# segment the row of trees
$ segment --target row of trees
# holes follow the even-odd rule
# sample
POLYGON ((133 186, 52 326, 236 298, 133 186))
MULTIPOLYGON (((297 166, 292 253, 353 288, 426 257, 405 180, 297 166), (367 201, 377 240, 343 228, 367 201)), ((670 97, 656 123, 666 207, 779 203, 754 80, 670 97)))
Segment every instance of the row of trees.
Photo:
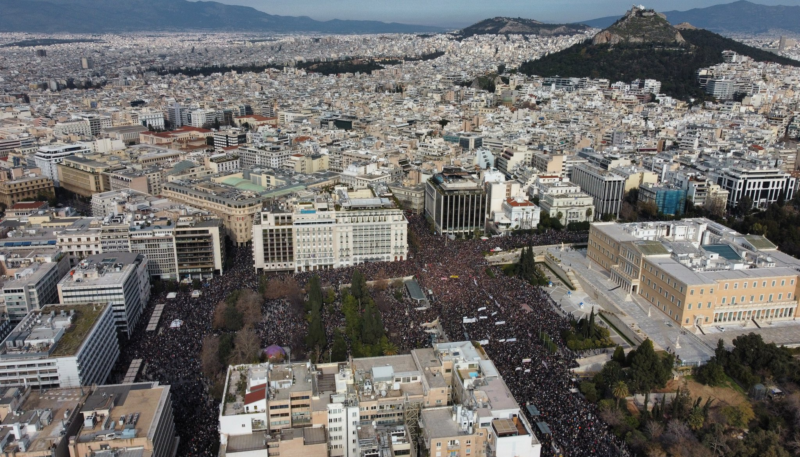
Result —
POLYGON ((596 324, 594 309, 593 307, 588 318, 584 317, 577 321, 573 320, 570 322, 571 326, 571 330, 565 330, 561 336, 567 343, 567 347, 572 350, 583 350, 610 347, 614 346, 613 342, 610 338, 610 334, 609 330, 596 324))
MULTIPOLYGON (((386 337, 381 311, 370 293, 370 289, 363 274, 357 270, 353 274, 350 287, 341 290, 340 310, 345 319, 345 328, 336 328, 333 333, 333 340, 329 348, 324 322, 336 312, 336 293, 332 287, 323 292, 318 276, 312 277, 307 287, 308 294, 305 303, 306 319, 310 323, 305 341, 307 348, 315 354, 318 359, 323 359, 326 346, 328 349, 328 358, 332 361, 345 361, 348 355, 348 346, 353 357, 364 357, 397 354, 397 347, 386 337)), ((375 287, 386 289, 388 281, 376 281, 375 287)))
POLYGON ((212 382, 211 394, 220 401, 223 392, 225 380, 225 370, 228 365, 233 365, 259 362, 262 357, 261 342, 253 327, 262 320, 261 306, 262 302, 261 296, 252 290, 243 289, 235 291, 218 304, 215 309, 212 321, 212 327, 222 332, 218 335, 211 334, 204 337, 201 355, 201 363, 203 372, 212 382))
POLYGON ((341 309, 345 317, 346 324, 344 334, 339 333, 340 338, 347 337, 350 341, 353 357, 361 357, 385 355, 393 355, 397 353, 397 347, 389 341, 385 333, 382 315, 375 301, 371 295, 364 276, 360 271, 356 270, 353 275, 350 288, 342 292, 342 304, 341 309))
POLYGON ((532 246, 522 248, 519 262, 504 267, 504 272, 508 275, 513 276, 517 276, 533 285, 546 286, 549 282, 548 278, 541 269, 535 262, 535 255, 532 246))
POLYGON ((711 386, 719 386, 727 382, 725 375, 728 375, 744 387, 748 389, 761 382, 800 381, 798 370, 800 366, 789 350, 783 347, 779 347, 773 343, 766 344, 760 335, 753 333, 736 337, 733 341, 733 349, 729 351, 725 348, 723 340, 719 340, 714 357, 706 364, 696 370, 696 376, 698 381, 711 386))

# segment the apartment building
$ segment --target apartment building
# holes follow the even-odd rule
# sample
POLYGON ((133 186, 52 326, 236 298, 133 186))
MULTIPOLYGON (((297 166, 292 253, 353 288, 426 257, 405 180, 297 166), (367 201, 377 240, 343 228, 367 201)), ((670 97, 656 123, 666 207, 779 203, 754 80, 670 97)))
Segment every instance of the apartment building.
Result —
POLYGON ((240 158, 235 155, 219 154, 206 158, 206 166, 215 174, 238 171, 240 168, 240 158))
POLYGON ((154 195, 160 195, 162 183, 165 180, 163 171, 155 167, 141 170, 132 169, 128 169, 106 172, 109 182, 109 190, 124 190, 128 189, 147 194, 154 195))
POLYGON ((761 235, 743 235, 703 217, 678 221, 628 224, 604 223, 592 223, 587 256, 610 273, 611 279, 631 293, 637 293, 645 300, 677 324, 686 327, 699 327, 723 323, 743 323, 751 320, 760 323, 795 319, 797 313, 800 261, 780 251, 761 235))
POLYGON ((214 145, 216 149, 220 149, 247 144, 247 134, 243 131, 236 129, 231 129, 231 130, 215 132, 214 135, 214 145))
POLYGON ((149 276, 154 279, 169 280, 178 280, 177 259, 175 245, 174 227, 157 225, 138 225, 130 227, 128 235, 129 239, 130 252, 142 254, 147 260, 147 268, 149 276))
POLYGON ((99 225, 91 226, 86 226, 82 225, 76 228, 68 228, 56 234, 56 245, 61 248, 64 252, 70 254, 76 260, 83 259, 103 252, 101 242, 101 231, 99 225))
POLYGON ((55 457, 69 457, 68 444, 70 436, 74 436, 81 423, 80 408, 85 401, 88 394, 85 388, 58 388, 56 397, 49 389, 35 390, 30 387, 15 387, 0 387, 0 395, 4 400, 0 410, 0 445, 4 451, 19 457, 41 457, 45 455, 55 457))
POLYGON ((435 344, 430 348, 412 350, 410 354, 392 356, 361 358, 339 363, 270 363, 229 367, 224 394, 241 400, 220 405, 220 423, 221 455, 243 457, 249 452, 318 456, 327 455, 315 446, 326 442, 328 455, 335 457, 430 455, 437 453, 466 457, 510 456, 537 457, 541 454, 541 444, 536 437, 524 411, 517 404, 495 366, 482 350, 468 341, 435 344), (266 433, 271 437, 266 440, 253 440, 266 433), (305 444, 297 441, 298 434, 305 438, 305 444))
POLYGON ((41 211, 45 212, 49 210, 49 204, 45 201, 35 201, 31 202, 19 202, 5 209, 5 217, 9 219, 19 219, 35 215, 41 211))
POLYGON ((627 167, 631 166, 631 161, 618 155, 607 154, 603 154, 596 152, 591 148, 585 148, 578 152, 578 156, 587 160, 588 164, 604 170, 609 170, 621 167, 627 167))
POLYGON ((637 166, 628 166, 626 167, 615 167, 612 171, 616 174, 626 178, 624 188, 624 194, 627 194, 630 190, 639 188, 645 184, 649 184, 656 185, 658 182, 658 175, 653 172, 637 166))
POLYGON ((17 203, 36 199, 41 195, 45 195, 51 197, 55 195, 53 180, 48 177, 32 174, 8 180, 0 180, 0 204, 10 207, 17 203))
POLYGON ((252 240, 254 215, 260 212, 262 200, 257 194, 249 191, 240 191, 235 188, 227 187, 210 182, 192 183, 180 181, 176 181, 163 184, 162 195, 171 200, 207 210, 213 213, 222 220, 227 234, 236 245, 242 245, 252 240))
POLYGON ((289 211, 264 211, 256 219, 253 229, 253 248, 256 271, 313 271, 357 265, 366 262, 401 261, 408 257, 407 230, 407 221, 401 209, 395 208, 391 201, 378 198, 351 198, 344 189, 336 189, 338 210, 321 201, 295 203, 289 211))
POLYGON ((309 155, 297 154, 293 154, 285 161, 283 167, 296 173, 307 174, 315 173, 321 171, 325 171, 329 169, 329 155, 325 154, 315 154, 309 155))
POLYGON ((539 170, 542 174, 557 174, 564 178, 565 170, 565 155, 559 154, 533 153, 532 158, 532 166, 539 170))
POLYGON ((41 146, 34 155, 35 165, 41 170, 42 175, 53 181, 55 187, 60 187, 58 168, 57 165, 62 162, 64 158, 72 156, 76 154, 88 154, 92 151, 83 144, 78 143, 76 144, 70 144, 50 146, 41 146))
POLYGON ((66 305, 100 302, 112 304, 115 324, 118 331, 129 335, 137 323, 150 296, 150 283, 148 275, 148 260, 144 255, 124 252, 113 252, 86 257, 58 283, 59 302, 66 305))
POLYGON ((520 166, 530 166, 534 155, 533 151, 527 150, 520 151, 518 150, 506 150, 496 157, 496 169, 507 176, 506 177, 510 178, 514 169, 520 166))
POLYGON ((21 133, 19 134, 0 134, 0 158, 6 158, 10 152, 15 150, 35 148, 36 138, 30 135, 21 133))
POLYGON ((279 169, 283 166, 284 162, 288 160, 292 151, 280 145, 263 145, 261 146, 239 146, 238 150, 238 154, 241 159, 241 168, 264 168, 279 169))
POLYGON ((221 220, 209 218, 203 219, 186 217, 178 220, 173 233, 178 276, 182 278, 207 278, 224 273, 224 261, 226 253, 224 239, 224 229, 221 220))
POLYGON ((426 182, 425 195, 425 214, 432 219, 438 233, 449 234, 464 234, 484 229, 486 213, 486 192, 480 182, 465 170, 456 168, 445 168, 442 172, 436 174, 426 182))
POLYGON ((221 220, 212 217, 196 216, 182 216, 173 224, 171 220, 155 219, 144 221, 132 219, 131 215, 124 213, 116 216, 106 216, 105 220, 93 227, 65 231, 57 235, 57 245, 79 260, 95 254, 120 252, 140 253, 148 259, 148 273, 151 278, 174 280, 179 279, 206 278, 222 274, 225 254, 224 231, 221 220))
POLYGON ((69 437, 69 457, 80 457, 108 452, 118 452, 122 455, 132 454, 156 457, 172 457, 176 456, 179 440, 175 431, 171 386, 167 385, 160 385, 156 382, 144 382, 127 384, 95 386, 80 409, 82 420, 75 434, 69 437))
POLYGON ((150 207, 149 201, 157 200, 146 193, 131 189, 121 189, 93 195, 91 200, 92 216, 98 218, 104 218, 110 216, 115 216, 125 212, 125 207, 129 204, 145 204, 150 207))
POLYGON ((61 255, 52 262, 32 262, 27 267, 17 270, 13 275, 13 279, 5 282, 0 290, 3 297, 8 318, 15 323, 21 321, 29 312, 40 309, 45 305, 58 302, 58 296, 57 285, 61 278, 69 272, 69 260, 67 256, 61 255))
POLYGON ((595 166, 587 164, 582 164, 575 167, 573 171, 571 180, 581 188, 586 193, 593 197, 595 209, 594 218, 599 219, 605 215, 610 215, 614 217, 619 217, 619 213, 624 195, 625 178, 616 174, 595 166))
POLYGON ((101 252, 117 252, 121 251, 126 252, 131 252, 130 233, 130 225, 122 222, 122 217, 118 216, 109 222, 104 222, 100 230, 100 246, 101 252))
POLYGON ((0 347, 0 386, 30 386, 44 388, 85 386, 105 382, 119 355, 119 345, 115 331, 112 306, 107 303, 97 304, 93 303, 78 305, 49 305, 27 315, 3 341, 0 347))
POLYGON ((73 119, 66 121, 57 123, 53 128, 53 134, 57 137, 75 135, 89 137, 93 136, 92 127, 89 121, 84 119, 73 119))

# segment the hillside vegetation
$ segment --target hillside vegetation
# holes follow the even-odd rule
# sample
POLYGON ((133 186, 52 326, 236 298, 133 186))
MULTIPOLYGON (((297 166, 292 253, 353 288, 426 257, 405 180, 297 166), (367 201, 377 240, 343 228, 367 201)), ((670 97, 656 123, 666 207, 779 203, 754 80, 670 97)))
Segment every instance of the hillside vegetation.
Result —
POLYGON ((731 50, 756 60, 800 67, 800 62, 748 46, 705 30, 684 29, 679 32, 686 42, 667 44, 652 41, 593 44, 590 39, 562 51, 548 55, 538 60, 525 62, 520 66, 519 71, 529 75, 575 77, 605 78, 611 81, 629 81, 639 78, 657 79, 662 82, 662 92, 679 99, 702 99, 706 97, 696 81, 696 70, 722 63, 722 51, 731 50))
POLYGON ((582 24, 547 24, 531 19, 500 17, 496 17, 481 21, 461 30, 458 34, 462 39, 476 35, 484 35, 491 34, 496 35, 511 34, 553 36, 566 35, 572 35, 585 32, 591 28, 582 24))

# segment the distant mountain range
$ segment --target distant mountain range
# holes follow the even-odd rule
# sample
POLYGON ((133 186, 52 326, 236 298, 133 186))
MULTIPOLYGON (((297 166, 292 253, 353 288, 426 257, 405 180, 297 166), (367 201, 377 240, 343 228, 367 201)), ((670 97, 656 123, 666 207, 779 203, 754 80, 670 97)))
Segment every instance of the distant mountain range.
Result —
MULTIPOLYGON (((703 8, 697 8, 686 11, 670 11, 663 13, 672 24, 677 24, 687 22, 696 27, 719 33, 747 33, 756 34, 763 33, 773 30, 800 33, 800 6, 765 5, 753 3, 745 0, 741 0, 731 3, 721 4, 703 8)), ((596 28, 606 28, 615 22, 620 16, 609 16, 580 22, 596 28)))
POLYGON ((296 17, 271 15, 250 7, 231 5, 210 1, 191 2, 184 0, 0 0, 0 32, 59 33, 103 33, 153 31, 179 31, 200 30, 205 31, 292 32, 351 33, 432 33, 446 31, 442 28, 375 21, 361 21, 341 20, 317 21, 305 16, 296 17))
POLYGON ((722 54, 723 50, 730 50, 758 61, 766 61, 800 67, 799 62, 765 51, 751 47, 709 31, 682 24, 674 28, 661 13, 634 7, 624 16, 596 35, 593 40, 587 40, 563 50, 523 64, 518 68, 523 74, 545 76, 605 78, 612 82, 621 81, 630 82, 636 79, 655 79, 661 82, 661 92, 679 99, 703 100, 707 97, 695 79, 698 69, 715 65, 723 62, 722 54))
POLYGON ((476 35, 495 35, 510 34, 550 36, 571 35, 582 33, 592 28, 582 24, 549 24, 540 22, 532 19, 501 17, 496 17, 481 21, 463 29, 458 32, 461 37, 465 38, 476 35))

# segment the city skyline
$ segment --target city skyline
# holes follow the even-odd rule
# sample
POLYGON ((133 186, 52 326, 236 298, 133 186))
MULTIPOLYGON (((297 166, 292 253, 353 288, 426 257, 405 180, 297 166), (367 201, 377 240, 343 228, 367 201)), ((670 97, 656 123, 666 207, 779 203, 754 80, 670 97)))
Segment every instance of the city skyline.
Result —
MULTIPOLYGON (((320 0, 305 0, 301 2, 281 2, 274 0, 215 0, 222 4, 248 6, 270 14, 288 16, 307 16, 317 20, 372 20, 442 27, 455 29, 464 27, 487 18, 500 16, 528 18, 551 23, 573 23, 622 14, 630 8, 631 2, 623 0, 577 0, 529 2, 522 0, 509 0, 499 3, 488 3, 475 0, 442 0, 433 3, 420 0, 410 0, 399 4, 395 3, 376 8, 375 3, 368 0, 350 0, 332 3, 320 0)), ((731 1, 707 0, 694 1, 686 0, 658 0, 647 2, 644 6, 660 11, 681 11, 735 2, 731 1)), ((768 5, 800 6, 800 0, 761 0, 753 3, 768 5)))

